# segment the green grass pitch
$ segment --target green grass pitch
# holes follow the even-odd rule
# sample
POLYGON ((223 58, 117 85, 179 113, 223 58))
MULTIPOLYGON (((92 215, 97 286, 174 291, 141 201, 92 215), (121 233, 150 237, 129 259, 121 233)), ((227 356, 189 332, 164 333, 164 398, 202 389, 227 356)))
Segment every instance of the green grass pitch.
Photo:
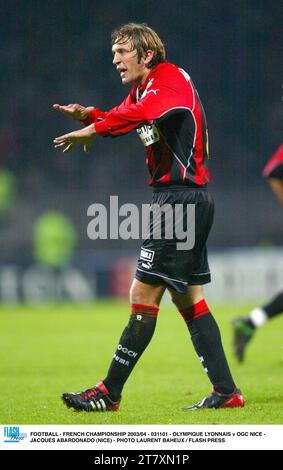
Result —
POLYGON ((211 386, 193 349, 184 322, 172 305, 164 303, 161 307, 155 333, 148 348, 138 363, 124 390, 120 411, 112 413, 77 413, 65 407, 60 398, 63 391, 76 391, 92 386, 99 380, 104 378, 121 333, 129 318, 129 304, 121 301, 102 301, 86 305, 56 305, 41 307, 0 307, 0 387, 1 391, 0 410, 0 424, 240 424, 283 424, 283 315, 272 321, 259 330, 249 346, 246 362, 240 366, 233 357, 231 343, 232 336, 231 320, 234 316, 245 314, 251 306, 214 306, 213 311, 221 329, 223 342, 236 383, 241 388, 246 400, 246 408, 240 409, 182 411, 182 406, 193 404, 210 392, 211 386))

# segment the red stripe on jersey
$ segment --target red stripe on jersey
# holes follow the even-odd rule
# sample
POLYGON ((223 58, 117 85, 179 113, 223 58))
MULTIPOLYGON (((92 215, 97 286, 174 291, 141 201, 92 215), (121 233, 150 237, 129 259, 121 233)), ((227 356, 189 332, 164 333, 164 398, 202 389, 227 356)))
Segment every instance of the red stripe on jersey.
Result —
POLYGON ((204 185, 206 182, 205 177, 205 173, 203 165, 204 159, 203 143, 202 126, 202 116, 198 98, 194 90, 195 96, 195 107, 193 111, 194 117, 195 117, 196 127, 195 151, 194 159, 196 164, 195 175, 195 183, 199 185, 204 185))
POLYGON ((265 166, 262 173, 264 177, 268 178, 271 172, 277 167, 283 164, 283 145, 282 143, 279 147, 269 160, 265 166))

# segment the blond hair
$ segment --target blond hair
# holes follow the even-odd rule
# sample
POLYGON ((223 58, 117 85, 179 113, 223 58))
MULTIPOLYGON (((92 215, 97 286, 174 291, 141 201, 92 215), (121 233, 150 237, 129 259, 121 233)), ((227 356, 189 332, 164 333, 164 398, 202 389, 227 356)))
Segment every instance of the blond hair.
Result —
POLYGON ((161 62, 166 61, 165 47, 163 43, 156 32, 145 23, 137 24, 139 23, 129 23, 121 26, 113 31, 111 35, 112 45, 118 42, 124 41, 125 42, 129 40, 131 41, 133 46, 133 50, 137 49, 138 62, 145 55, 146 51, 151 50, 154 52, 153 58, 148 67, 152 68, 161 62))

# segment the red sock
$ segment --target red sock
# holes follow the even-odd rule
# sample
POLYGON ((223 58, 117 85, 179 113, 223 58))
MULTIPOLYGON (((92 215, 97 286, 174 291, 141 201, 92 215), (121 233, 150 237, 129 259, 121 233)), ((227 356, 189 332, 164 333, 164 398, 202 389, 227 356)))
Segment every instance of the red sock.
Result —
POLYGON ((191 323, 193 320, 205 314, 209 313, 209 309, 204 299, 200 300, 200 301, 193 305, 184 309, 179 310, 182 316, 187 324, 191 323))

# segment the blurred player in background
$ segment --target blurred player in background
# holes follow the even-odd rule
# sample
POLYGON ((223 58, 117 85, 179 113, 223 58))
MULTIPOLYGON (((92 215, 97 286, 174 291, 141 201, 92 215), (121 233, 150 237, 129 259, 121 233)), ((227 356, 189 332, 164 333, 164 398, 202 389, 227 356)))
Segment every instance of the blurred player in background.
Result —
MULTIPOLYGON (((120 136, 136 129, 146 149, 146 159, 150 174, 150 184, 153 188, 152 203, 160 207, 181 205, 186 208, 191 203, 195 208, 195 243, 192 249, 178 250, 176 236, 173 240, 167 238, 157 239, 153 237, 154 221, 150 226, 150 235, 143 243, 135 277, 130 290, 131 314, 128 324, 123 332, 106 378, 94 387, 78 393, 64 393, 62 397, 66 405, 79 411, 111 411, 119 409, 122 390, 135 365, 151 340, 155 329, 160 301, 167 287, 173 300, 188 327, 195 350, 213 386, 212 393, 196 404, 185 409, 232 407, 244 407, 243 398, 232 378, 222 345, 219 329, 203 297, 202 285, 210 282, 210 273, 207 259, 206 242, 213 221, 214 205, 208 190, 209 174, 207 166, 208 154, 208 142, 206 118, 200 99, 190 77, 185 71, 166 61, 164 45, 155 31, 143 24, 130 23, 114 31, 112 35, 113 62, 124 84, 133 84, 131 91, 122 104, 107 112, 91 107, 85 108, 79 104, 63 106, 56 104, 54 108, 75 119, 83 120, 86 128, 58 137, 54 140, 55 146, 67 152, 79 144, 84 145, 85 151, 89 151, 95 136, 120 136)), ((124 167, 121 159, 121 172, 124 167)))
MULTIPOLYGON (((245 355, 247 345, 255 334, 256 329, 260 328, 269 320, 283 313, 283 291, 278 294, 269 302, 266 305, 253 309, 247 317, 239 318, 235 319, 233 323, 234 335, 234 353, 239 362, 243 362, 245 355)), ((267 180, 269 184, 279 201, 283 204, 283 143, 272 156, 266 165, 263 171, 263 175, 267 180)))

